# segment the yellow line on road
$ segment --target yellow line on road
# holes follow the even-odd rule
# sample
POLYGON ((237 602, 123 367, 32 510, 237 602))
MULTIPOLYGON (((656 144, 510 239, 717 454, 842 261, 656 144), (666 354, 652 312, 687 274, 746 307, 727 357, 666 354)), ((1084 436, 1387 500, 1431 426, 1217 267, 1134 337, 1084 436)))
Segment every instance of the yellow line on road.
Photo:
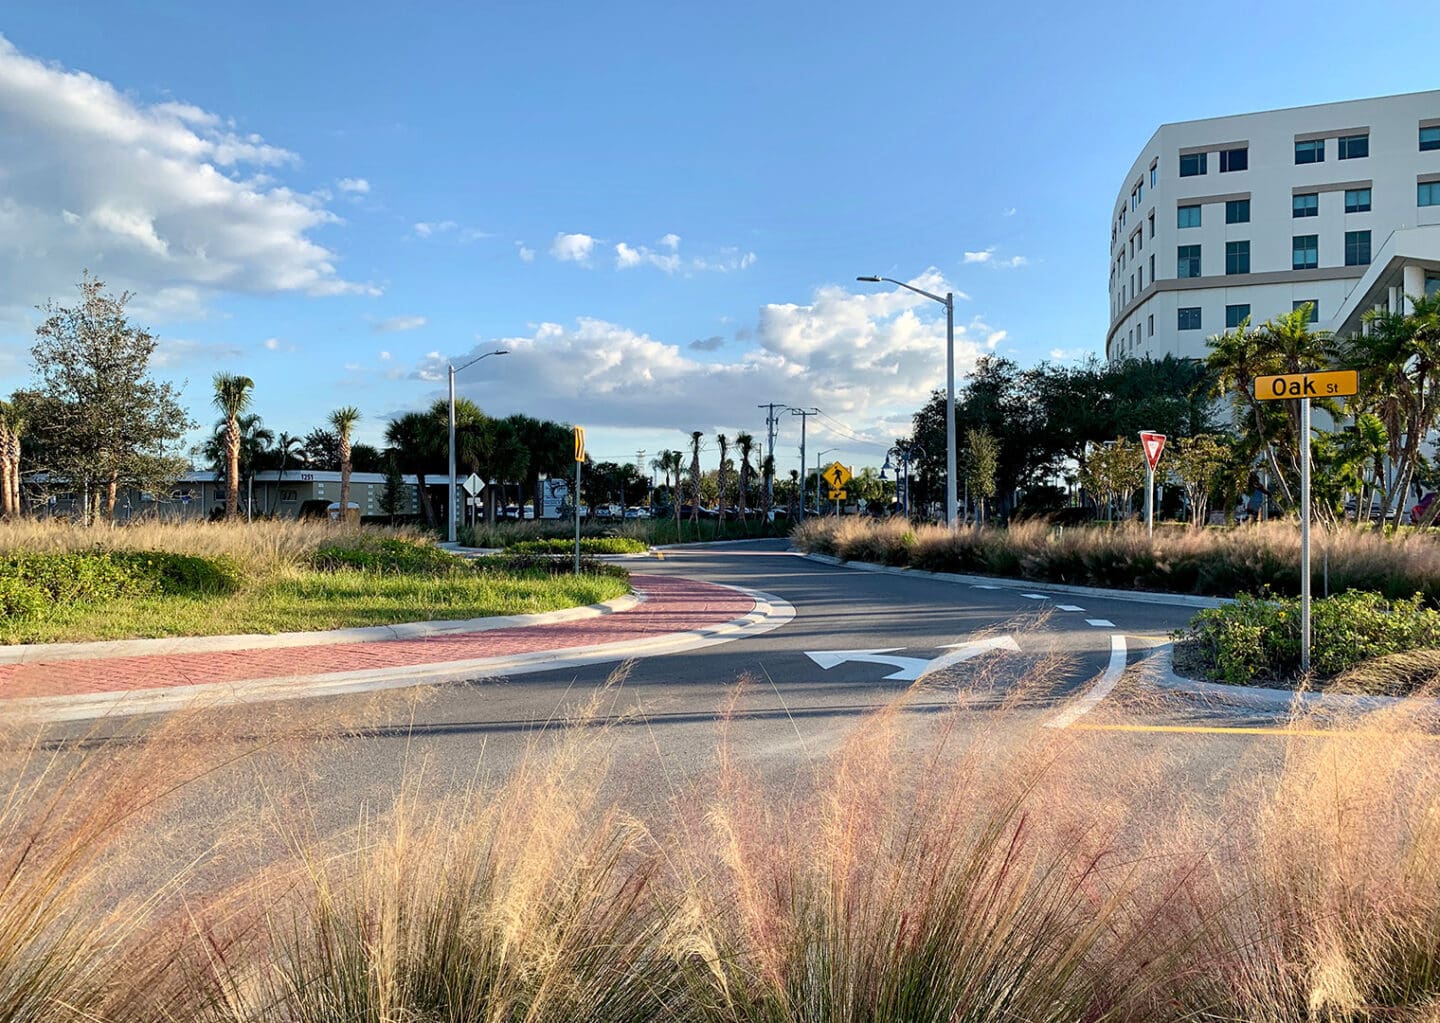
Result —
MULTIPOLYGON (((1145 733, 1216 734, 1322 737, 1361 737, 1394 738, 1396 733, 1373 730, 1357 731, 1270 727, 1162 725, 1143 725, 1078 723, 1070 725, 1071 729, 1079 730, 1145 733)), ((1440 739, 1440 735, 1409 732, 1406 737, 1419 737, 1427 739, 1440 739)))

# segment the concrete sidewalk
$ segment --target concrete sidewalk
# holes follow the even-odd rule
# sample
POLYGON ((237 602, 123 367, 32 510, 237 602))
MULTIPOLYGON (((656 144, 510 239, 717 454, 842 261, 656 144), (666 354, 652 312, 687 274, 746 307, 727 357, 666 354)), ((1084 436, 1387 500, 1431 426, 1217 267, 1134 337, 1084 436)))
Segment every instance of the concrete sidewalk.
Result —
POLYGON ((631 578, 640 599, 623 602, 619 609, 594 609, 581 617, 572 612, 535 616, 533 622, 495 627, 484 620, 459 624, 473 628, 462 632, 431 622, 416 635, 396 626, 390 638, 373 634, 391 630, 340 630, 336 633, 299 634, 137 641, 143 644, 179 643, 179 648, 164 652, 123 652, 124 644, 67 644, 49 657, 43 647, 29 647, 26 658, 0 664, 0 714, 36 714, 49 719, 75 719, 167 709, 200 694, 228 702, 359 691, 453 678, 494 676, 688 649, 776 628, 794 616, 793 607, 767 594, 671 576, 636 575, 631 578))

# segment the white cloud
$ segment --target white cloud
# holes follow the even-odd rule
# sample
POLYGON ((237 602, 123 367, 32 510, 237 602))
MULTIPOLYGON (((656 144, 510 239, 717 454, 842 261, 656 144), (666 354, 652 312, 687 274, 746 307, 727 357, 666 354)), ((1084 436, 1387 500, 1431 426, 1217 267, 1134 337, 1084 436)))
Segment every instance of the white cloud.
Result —
POLYGON ((529 263, 533 262, 536 254, 534 249, 527 246, 522 241, 515 241, 518 257, 522 262, 529 263))
POLYGON ((1029 264, 1029 260, 1024 255, 1016 255, 1009 257, 996 258, 996 246, 990 246, 983 250, 977 251, 964 251, 962 261, 966 264, 982 264, 997 268, 1019 268, 1029 264))
POLYGON ((137 291, 136 309, 197 316, 218 292, 331 294, 376 292, 375 287, 344 280, 337 271, 335 254, 309 237, 314 230, 339 220, 318 199, 277 183, 270 172, 297 162, 295 155, 209 112, 178 102, 147 104, 90 75, 29 57, 0 35, 0 236, 0 280, 6 282, 0 317, 70 293, 80 267, 91 266, 113 289, 137 291))
POLYGON ((1029 265, 1029 261, 1024 255, 1017 255, 1001 261, 998 265, 1004 267, 1017 268, 1029 265))
POLYGON ((572 262, 588 265, 597 240, 588 234, 578 233, 558 233, 553 240, 550 249, 551 256, 559 261, 572 262))
POLYGON ((963 260, 965 264, 988 263, 992 258, 995 251, 994 246, 980 251, 965 251, 963 254, 963 260))
POLYGON ((725 340, 723 336, 715 335, 706 338, 693 340, 689 342, 688 347, 693 350, 710 352, 715 351, 723 347, 725 340))
POLYGON ((668 233, 659 240, 660 245, 673 251, 677 251, 681 240, 676 233, 668 233))
POLYGON ((428 317, 412 315, 391 317, 377 322, 372 326, 372 330, 377 333, 405 332, 418 329, 427 325, 428 317))
POLYGON ((153 367, 168 369, 199 364, 210 370, 217 363, 240 359, 246 354, 240 346, 226 342, 208 342, 189 339, 169 338, 162 337, 157 342, 152 361, 153 367))
POLYGON ((387 350, 381 350, 378 356, 381 361, 392 361, 392 353, 387 350))
MULTIPOLYGON (((675 252, 663 253, 654 251, 645 246, 634 248, 621 241, 615 247, 617 269, 626 269, 647 264, 658 268, 667 273, 673 274, 682 267, 680 258, 675 252)), ((676 242, 678 246, 678 236, 676 242)))
POLYGON ((354 194, 368 194, 371 190, 370 182, 363 178, 351 178, 347 177, 339 180, 336 185, 342 192, 354 194))
MULTIPOLYGON (((475 352, 501 346, 511 353, 479 377, 462 381, 462 388, 488 410, 544 409, 547 416, 601 426, 677 430, 733 428, 753 421, 745 396, 797 405, 814 405, 874 441, 887 441, 908 429, 909 417, 945 379, 945 330, 943 308, 903 289, 855 293, 833 286, 819 289, 808 304, 774 304, 761 307, 752 341, 721 362, 701 361, 689 354, 716 350, 713 337, 675 345, 600 319, 581 318, 573 324, 541 323, 525 336, 483 340, 475 352)), ((956 370, 963 373, 1005 335, 977 318, 956 326, 956 370)), ((434 351, 409 371, 412 378, 438 383, 445 379, 446 358, 434 351)), ((954 290, 933 268, 911 283, 928 291, 954 290)), ((811 429, 824 436, 828 427, 812 422, 811 429)))
POLYGON ((1014 207, 1008 207, 1001 210, 1001 215, 1007 218, 1012 217, 1017 214, 1017 209, 1014 207))
POLYGON ((436 235, 446 233, 457 228, 458 224, 453 219, 435 222, 418 222, 414 224, 412 229, 415 235, 421 238, 429 238, 436 235))
POLYGON ((263 347, 269 350, 274 351, 279 349, 281 345, 280 339, 273 337, 266 339, 263 343, 263 347))

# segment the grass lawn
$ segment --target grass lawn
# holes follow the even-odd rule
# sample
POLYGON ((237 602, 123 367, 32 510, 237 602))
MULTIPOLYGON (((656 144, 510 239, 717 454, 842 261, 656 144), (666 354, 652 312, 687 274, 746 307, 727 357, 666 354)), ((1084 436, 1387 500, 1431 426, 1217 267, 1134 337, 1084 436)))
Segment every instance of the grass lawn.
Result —
POLYGON ((539 568, 477 570, 437 553, 426 538, 385 530, 348 530, 292 524, 257 524, 253 526, 207 525, 92 531, 33 525, 0 528, 0 553, 29 551, 56 557, 83 557, 91 550, 162 550, 229 560, 241 580, 233 592, 215 592, 213 588, 179 592, 150 591, 92 599, 60 599, 31 614, 0 614, 0 643, 11 644, 304 631, 542 612, 592 604, 622 596, 630 590, 623 573, 550 574, 539 568), (326 550, 352 556, 367 568, 313 567, 311 563, 326 550))

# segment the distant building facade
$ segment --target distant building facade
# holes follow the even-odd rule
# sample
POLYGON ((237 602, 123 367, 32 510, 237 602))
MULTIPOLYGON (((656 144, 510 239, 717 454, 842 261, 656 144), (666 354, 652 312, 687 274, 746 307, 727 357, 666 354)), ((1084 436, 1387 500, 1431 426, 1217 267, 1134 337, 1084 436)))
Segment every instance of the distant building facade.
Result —
POLYGON ((1360 331, 1365 311, 1376 308, 1402 311, 1406 295, 1433 294, 1440 286, 1440 92, 1434 91, 1168 124, 1156 130, 1124 178, 1112 212, 1109 282, 1110 322, 1105 349, 1109 361, 1170 355, 1201 359, 1209 352, 1204 341, 1249 319, 1255 324, 1308 304, 1315 326, 1344 334, 1360 331))

